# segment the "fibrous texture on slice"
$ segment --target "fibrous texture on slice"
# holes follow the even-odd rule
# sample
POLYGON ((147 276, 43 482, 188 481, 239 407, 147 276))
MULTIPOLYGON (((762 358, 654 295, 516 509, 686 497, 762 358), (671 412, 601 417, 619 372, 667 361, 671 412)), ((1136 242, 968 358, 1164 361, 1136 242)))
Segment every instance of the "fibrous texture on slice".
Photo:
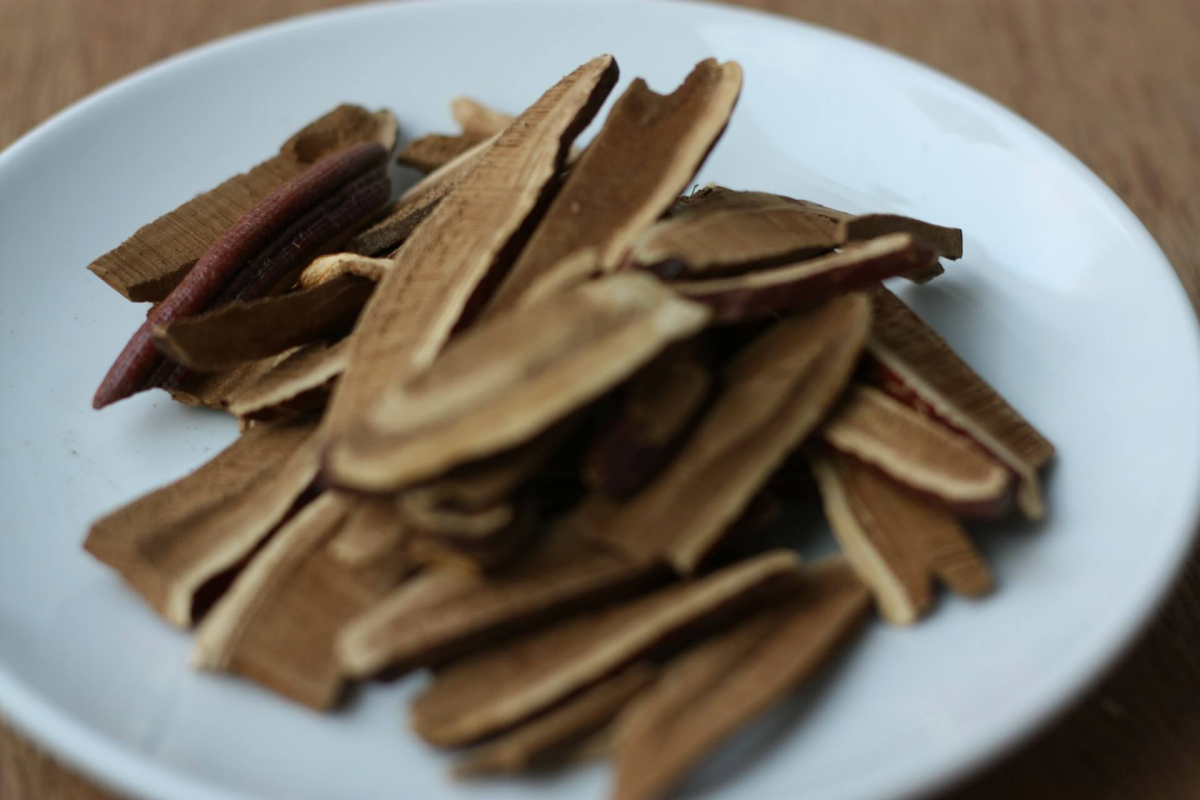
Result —
POLYGON ((336 485, 363 491, 392 491, 437 475, 454 466, 512 447, 542 432, 632 373, 671 343, 698 331, 708 319, 703 307, 680 299, 652 277, 623 273, 587 284, 516 315, 501 315, 466 332, 425 372, 386 393, 370 414, 366 424, 354 428, 327 452, 325 470, 336 485))
POLYGON ((397 158, 400 163, 418 170, 431 172, 442 167, 480 143, 498 134, 514 121, 514 116, 493 110, 470 98, 457 96, 452 102, 451 109, 461 129, 461 133, 456 135, 434 133, 423 136, 410 142, 402 149, 397 158))
POLYGON ((812 462, 827 517, 835 535, 859 577, 872 589, 881 614, 895 624, 910 624, 924 614, 932 603, 932 578, 937 577, 961 595, 979 596, 992 589, 991 573, 954 517, 947 511, 894 484, 865 465, 836 454, 816 454, 812 462))
POLYGON ((668 353, 632 378, 622 393, 620 407, 614 417, 603 425, 585 454, 583 469, 584 482, 591 488, 615 497, 627 497, 638 491, 657 475, 668 462, 693 424, 702 413, 716 383, 711 370, 695 353, 668 353))
POLYGON ((334 339, 349 331, 374 288, 373 282, 354 277, 342 277, 315 287, 248 302, 235 302, 202 314, 184 318, 159 326, 154 332, 154 341, 159 350, 174 362, 194 371, 209 372, 225 369, 278 354, 296 347, 322 340, 334 339))
POLYGON ((573 264, 571 257, 590 249, 595 260, 594 269, 602 274, 618 267, 635 241, 669 206, 690 181, 725 128, 741 88, 741 68, 735 63, 720 64, 712 59, 699 63, 678 89, 666 97, 653 92, 638 78, 618 99, 599 133, 576 163, 533 236, 497 290, 484 314, 496 314, 516 307, 531 286, 542 281, 563 262, 573 264))
POLYGON ((822 428, 821 438, 832 449, 870 465, 895 481, 966 516, 997 516, 1010 507, 1012 478, 1009 470, 970 438, 917 411, 875 388, 858 385, 851 388, 835 413, 822 428))
POLYGON ((325 547, 343 525, 354 499, 327 492, 312 502, 288 521, 237 579, 229 592, 219 601, 200 626, 196 640, 195 663, 201 668, 238 673, 318 711, 332 707, 341 696, 344 682, 334 654, 334 638, 347 621, 370 607, 406 576, 401 572, 389 575, 374 571, 361 572, 332 558, 325 547))
POLYGON ((602 546, 575 537, 561 536, 549 539, 509 569, 493 575, 450 569, 433 570, 419 577, 351 623, 340 638, 339 651, 344 670, 356 677, 365 677, 387 669, 435 664, 468 653, 499 639, 595 605, 626 596, 662 580, 661 570, 627 561, 602 546), (412 588, 419 583, 440 585, 437 590, 412 588))
POLYGON ((315 411, 322 407, 334 380, 344 369, 350 345, 349 339, 343 339, 334 344, 315 343, 257 363, 262 369, 226 390, 221 397, 221 405, 231 414, 243 419, 271 418, 315 411))
POLYGON ((656 684, 638 695, 615 723, 615 800, 653 800, 662 797, 711 751, 811 677, 843 642, 859 629, 869 610, 869 594, 842 558, 830 558, 810 569, 795 596, 762 610, 668 664, 656 684))
POLYGON ((1016 505, 1028 518, 1039 519, 1045 514, 1037 472, 1053 458, 1054 447, 982 378, 955 353, 941 336, 928 326, 896 296, 881 286, 873 294, 875 308, 872 335, 867 348, 877 367, 876 380, 884 390, 969 436, 1014 472, 1018 481, 1016 505))
POLYGON ((342 105, 311 123, 286 142, 276 156, 202 194, 140 229, 120 246, 97 259, 88 268, 119 292, 134 301, 156 301, 164 299, 207 249, 231 226, 269 193, 322 158, 359 142, 374 141, 390 150, 395 143, 396 121, 390 111, 370 112, 358 106, 342 105))
POLYGON ((418 372, 428 367, 443 347, 475 291, 536 211, 544 189, 558 172, 566 146, 594 117, 617 78, 616 62, 609 55, 588 61, 549 90, 488 148, 467 175, 416 230, 396 255, 396 266, 381 281, 358 322, 347 369, 335 390, 322 425, 331 435, 362 416, 377 401, 390 384, 404 385, 418 372))
POLYGON ((809 313, 782 320, 750 343, 724 370, 724 388, 674 459, 660 476, 625 505, 599 533, 602 539, 642 559, 666 559, 685 575, 698 569, 781 463, 823 419, 841 393, 857 361, 870 325, 870 302, 864 294, 842 296, 809 313))
POLYGON ((376 282, 382 280, 384 273, 393 267, 394 263, 390 258, 374 258, 347 252, 326 255, 314 259, 297 278, 297 289, 309 289, 336 280, 344 276, 353 276, 376 282))
POLYGON ((568 620, 455 663, 437 674, 433 685, 418 698, 412 709, 412 725, 423 738, 441 746, 459 746, 473 743, 513 727, 548 710, 618 670, 664 647, 675 648, 734 619, 752 603, 760 602, 794 585, 801 573, 795 554, 777 551, 738 564, 694 582, 668 588, 629 603, 568 620))
POLYGON ((257 424, 213 460, 187 476, 104 517, 91 527, 84 547, 98 559, 116 569, 153 608, 171 623, 184 627, 192 625, 197 596, 207 582, 239 564, 277 524, 314 475, 291 469, 311 438, 313 424, 257 424))
POLYGON ((494 135, 508 127, 516 119, 512 115, 493 109, 470 97, 459 96, 454 98, 451 103, 452 114, 464 135, 482 140, 494 135))
POLYGON ((589 688, 544 715, 509 732, 472 751, 455 766, 454 773, 459 776, 518 773, 550 760, 604 727, 631 701, 652 683, 658 671, 650 663, 637 663, 589 688))
POLYGON ((673 282, 671 287, 684 296, 706 305, 711 309, 715 320, 721 322, 740 322, 817 304, 835 295, 858 289, 866 289, 886 278, 904 274, 929 263, 935 254, 907 234, 892 234, 866 243, 858 247, 783 266, 725 278, 673 282))

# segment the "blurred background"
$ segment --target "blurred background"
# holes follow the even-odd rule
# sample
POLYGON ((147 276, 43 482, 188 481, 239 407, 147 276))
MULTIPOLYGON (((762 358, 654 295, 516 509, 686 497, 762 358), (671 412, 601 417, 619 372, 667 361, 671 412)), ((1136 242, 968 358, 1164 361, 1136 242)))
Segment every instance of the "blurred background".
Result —
MULTIPOLYGON (((909 55, 974 86, 1025 116, 1077 155, 1121 196, 1152 232, 1173 263, 1196 306, 1200 288, 1200 0, 735 0, 734 4, 775 12, 844 31, 909 55)), ((1200 797, 1200 599, 1200 561, 1195 557, 1158 621, 1117 669, 1065 718, 1020 751, 946 797, 973 800, 1020 798, 1163 799, 1200 797)), ((157 0, 0 0, 0 150, 68 104, 129 73, 189 47, 253 26, 344 3, 328 0, 207 0, 200 2, 157 0)), ((98 800, 111 797, 55 763, 0 722, 0 800, 98 800)))

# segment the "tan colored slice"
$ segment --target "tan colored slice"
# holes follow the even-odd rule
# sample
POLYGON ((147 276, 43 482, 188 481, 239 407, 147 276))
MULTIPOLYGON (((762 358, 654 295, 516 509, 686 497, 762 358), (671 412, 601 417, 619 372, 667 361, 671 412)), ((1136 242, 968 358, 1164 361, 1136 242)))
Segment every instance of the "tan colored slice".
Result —
POLYGON ((278 154, 243 174, 238 174, 143 227, 118 247, 94 261, 88 269, 132 301, 156 301, 164 298, 198 259, 230 226, 279 185, 296 176, 316 160, 358 142, 377 141, 390 149, 395 143, 396 120, 388 111, 370 112, 358 106, 342 105, 306 126, 283 145, 278 154))
POLYGON ((323 406, 333 382, 343 370, 348 357, 350 341, 347 337, 331 345, 315 343, 260 362, 263 368, 225 392, 221 402, 230 413, 242 419, 266 419, 319 409, 323 406))
POLYGON ((831 448, 880 470, 893 480, 965 516, 994 517, 1004 513, 1010 506, 1012 480, 1009 470, 970 438, 917 411, 875 388, 858 385, 851 388, 835 413, 822 428, 821 438, 831 448))
POLYGON ((340 698, 345 685, 334 656, 334 641, 345 622, 369 608, 404 578, 404 574, 361 573, 331 558, 325 546, 342 526, 354 499, 327 492, 304 508, 280 530, 237 579, 230 591, 220 600, 199 628, 195 645, 195 665, 203 669, 232 672, 251 679, 295 701, 318 710, 332 708, 340 698))
POLYGON ((825 417, 846 385, 867 335, 871 306, 865 294, 838 297, 815 311, 780 321, 746 347, 726 369, 724 389, 664 473, 622 508, 599 535, 605 541, 643 560, 667 559, 680 573, 691 574, 703 564, 780 464, 825 417))
POLYGON ((315 287, 248 302, 237 301, 199 315, 183 318, 158 327, 154 333, 155 346, 172 361, 195 371, 214 372, 276 355, 300 346, 339 337, 349 331, 374 288, 373 282, 350 276, 345 276, 315 287))
POLYGON ((348 625, 339 642, 339 651, 344 670, 353 677, 366 677, 388 669, 434 664, 468 653, 496 640, 567 615, 602 601, 610 601, 646 588, 663 577, 652 567, 632 564, 603 547, 574 537, 558 536, 542 545, 508 570, 492 576, 449 569, 433 570, 413 581, 443 587, 433 593, 405 587, 348 625))
POLYGON ((830 298, 853 290, 870 288, 883 279, 908 273, 926 266, 937 257, 908 234, 892 234, 867 242, 861 246, 786 265, 735 276, 705 280, 674 281, 671 286, 683 296, 704 304, 711 309, 715 321, 733 323, 767 317, 799 308, 812 307, 830 298))
POLYGON ((302 271, 297 280, 297 289, 310 289, 345 276, 353 276, 376 282, 382 280, 384 273, 393 267, 394 263, 390 258, 374 258, 349 252, 344 252, 321 256, 315 259, 302 271))
POLYGON ((654 800, 663 797, 714 749, 782 699, 818 671, 834 651, 861 627, 869 609, 869 595, 842 558, 831 558, 817 564, 807 576, 797 597, 754 615, 667 665, 659 681, 636 698, 616 721, 615 765, 616 777, 613 797, 617 800, 654 800))
POLYGON ((675 647, 700 636, 757 604, 795 584, 801 573, 796 555, 778 550, 738 564, 694 582, 672 587, 629 603, 582 617, 571 618, 554 626, 499 646, 457 663, 438 673, 434 682, 412 706, 412 722, 417 732, 430 743, 442 746, 463 746, 502 732, 551 709, 578 692, 665 646, 675 647))
POLYGON ((351 567, 365 567, 378 562, 405 548, 409 532, 395 507, 394 499, 387 497, 362 496, 357 498, 348 512, 341 528, 328 544, 329 553, 336 560, 351 567))
POLYGON ((512 115, 493 109, 470 97, 458 96, 451 101, 451 113, 464 135, 481 140, 497 134, 509 126, 516 119, 512 115))
POLYGON ((433 133, 419 137, 407 143, 401 150, 397 157, 398 163, 423 172, 432 172, 468 152, 482 140, 478 137, 466 135, 454 135, 433 133))
POLYGON ((187 476, 104 517, 92 526, 84 546, 92 555, 117 570, 154 609, 172 623, 184 628, 192 625, 197 597, 207 582, 239 564, 274 527, 316 473, 293 469, 311 439, 312 424, 256 425, 213 460, 187 476))
POLYGON ((631 701, 653 682, 657 672, 652 664, 640 663, 631 666, 566 701, 563 705, 532 721, 472 751, 454 767, 454 774, 459 777, 520 773, 545 763, 558 761, 564 752, 600 731, 631 701))
POLYGON ((896 485, 867 466, 837 454, 815 455, 812 464, 828 520, 836 537, 860 578, 871 588, 882 616, 894 624, 909 625, 925 614, 933 603, 932 578, 938 577, 957 593, 974 597, 988 593, 993 586, 989 570, 952 514, 896 485))
POLYGON ((925 411, 969 436, 1014 472, 1018 479, 1017 506, 1029 519, 1039 519, 1046 513, 1037 472, 1054 457, 1054 446, 1027 421, 982 378, 955 353, 941 336, 928 326, 897 297, 880 286, 872 295, 875 305, 873 329, 868 351, 879 367, 877 381, 888 393, 925 411))
POLYGON ((372 411, 368 424, 356 427, 331 447, 326 457, 325 470, 336 485, 363 491, 393 491, 438 475, 455 466, 513 447, 539 434, 635 371, 670 343, 698 331, 708 319, 702 307, 677 299, 670 290, 649 276, 625 273, 588 284, 515 315, 502 315, 461 335, 432 366, 407 384, 394 387, 372 411))
POLYGON ((527 550, 541 530, 538 507, 532 496, 528 493, 491 508, 465 511, 454 509, 426 509, 424 514, 413 515, 402 503, 399 507, 402 517, 412 532, 407 548, 417 562, 491 571, 506 568, 527 550))
POLYGON ((602 128, 577 161, 544 218, 490 302, 485 314, 492 315, 514 309, 534 284, 547 285, 547 276, 562 264, 578 266, 570 257, 587 250, 594 250, 595 270, 603 274, 618 268, 632 244, 665 211, 690 182, 726 126, 741 89, 741 68, 734 62, 722 64, 711 59, 701 62, 674 93, 664 96, 651 91, 643 80, 637 78, 615 103, 602 128))
POLYGON ((564 147, 594 117, 617 78, 617 66, 610 55, 591 60, 551 88, 481 155, 478 162, 413 233, 396 255, 396 265, 378 285, 358 324, 347 370, 335 390, 322 427, 333 435, 361 417, 381 397, 390 384, 403 385, 434 361, 476 290, 485 279, 511 239, 530 218, 545 187, 558 172, 564 147))

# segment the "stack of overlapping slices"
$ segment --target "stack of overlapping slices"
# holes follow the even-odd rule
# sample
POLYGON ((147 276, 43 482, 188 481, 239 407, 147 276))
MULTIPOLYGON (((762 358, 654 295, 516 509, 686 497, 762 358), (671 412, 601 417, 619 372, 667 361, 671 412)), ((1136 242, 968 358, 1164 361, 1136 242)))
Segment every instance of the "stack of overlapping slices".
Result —
POLYGON ((463 133, 413 140, 397 158, 429 174, 389 204, 394 117, 344 105, 297 133, 276 156, 146 226, 91 268, 130 299, 157 302, 97 392, 96 406, 157 386, 185 402, 224 409, 243 421, 241 438, 199 470, 97 521, 85 544, 175 626, 197 626, 196 664, 239 674, 314 709, 333 709, 353 682, 433 668, 435 678, 411 709, 414 730, 437 747, 466 747, 461 773, 513 772, 599 753, 615 761, 617 798, 657 798, 725 738, 797 687, 868 617, 872 604, 889 623, 913 623, 932 606, 934 580, 970 597, 990 591, 991 576, 959 520, 1044 512, 1037 479, 1053 448, 880 282, 891 277, 926 282, 962 253, 961 231, 889 214, 854 215, 779 195, 690 184, 731 117, 742 82, 738 65, 705 60, 668 96, 633 81, 585 148, 572 145, 617 81, 615 60, 601 56, 576 69, 514 119, 462 98, 453 105, 463 133), (843 553, 811 564, 762 540, 782 504, 821 502, 843 553))

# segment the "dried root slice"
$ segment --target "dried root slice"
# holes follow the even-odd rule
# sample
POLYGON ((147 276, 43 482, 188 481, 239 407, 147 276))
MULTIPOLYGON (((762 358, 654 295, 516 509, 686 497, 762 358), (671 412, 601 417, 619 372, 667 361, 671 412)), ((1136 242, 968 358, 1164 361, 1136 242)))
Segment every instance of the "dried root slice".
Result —
MULTIPOLYGON (((92 526, 84 545, 88 552, 113 568, 162 616, 179 627, 189 627, 211 598, 204 596, 206 585, 229 570, 236 569, 281 520, 314 477, 315 469, 304 469, 304 462, 313 460, 309 446, 314 428, 311 424, 256 425, 208 464, 182 479, 152 493, 99 520, 92 526)), ((217 592, 221 587, 212 583, 206 589, 217 592)))
POLYGON ((417 516, 401 504, 401 515, 411 530, 408 550, 413 559, 421 563, 448 564, 468 567, 477 570, 495 570, 504 568, 525 552, 540 531, 538 506, 532 494, 526 493, 519 499, 487 509, 469 511, 434 509, 417 516))
POLYGON ((596 281, 516 315, 502 315, 461 335, 428 370, 386 394, 369 416, 368 424, 354 427, 326 453, 325 470, 335 485, 368 492, 394 491, 442 473, 451 467, 513 447, 546 430, 632 373, 670 343, 698 331, 708 319, 703 307, 681 300, 652 277, 628 273, 596 281))
POLYGON ((637 663, 595 685, 542 716, 472 751, 454 767, 454 774, 459 777, 520 773, 546 764, 559 762, 572 748, 600 731, 625 707, 654 681, 657 671, 652 664, 637 663))
POLYGON ((333 382, 344 369, 348 356, 350 342, 348 338, 331 345, 315 343, 257 363, 242 373, 245 377, 221 393, 219 405, 241 419, 267 419, 316 411, 323 407, 333 382))
POLYGON ((860 578, 872 589, 881 614, 893 624, 908 625, 920 618, 932 606, 932 578, 937 577, 958 593, 974 597, 988 593, 993 585, 989 570, 954 517, 945 510, 901 488, 868 467, 837 454, 815 455, 812 462, 828 520, 838 541, 860 578))
POLYGON ((1018 481, 1016 505, 1029 519, 1040 519, 1045 511, 1037 472, 1053 458, 1054 446, 1028 422, 954 352, 942 337, 929 327, 897 297, 882 286, 873 293, 875 307, 872 337, 867 348, 874 361, 876 382, 888 393, 966 434, 1014 472, 1018 481))
POLYGON ((202 194, 140 229, 120 246, 99 258, 89 266, 89 270, 132 301, 156 301, 164 299, 199 258, 227 229, 278 186, 301 173, 315 161, 357 143, 368 141, 379 142, 389 151, 395 144, 396 118, 388 111, 370 112, 358 106, 342 105, 308 125, 285 143, 278 155, 202 194))
POLYGON ((632 557, 650 560, 667 559, 682 574, 692 574, 712 553, 774 471, 823 419, 845 387, 867 336, 871 305, 864 294, 842 296, 809 313, 780 321, 751 343, 726 369, 725 387, 681 450, 662 475, 622 508, 599 535, 603 540, 628 552, 632 557))
POLYGON ((194 371, 214 372, 276 355, 300 346, 336 338, 348 332, 374 288, 373 282, 354 277, 343 277, 316 287, 249 302, 236 302, 196 316, 182 318, 158 327, 154 333, 154 343, 163 354, 176 363, 194 371))
POLYGON ((392 558, 394 554, 406 550, 406 543, 410 533, 391 498, 359 496, 349 510, 341 529, 329 542, 328 549, 331 557, 339 562, 352 567, 366 567, 392 558))
POLYGON ((389 258, 373 258, 349 252, 325 255, 314 259, 297 278, 297 289, 310 289, 346 276, 353 276, 377 283, 382 279, 384 275, 395 263, 389 258))
POLYGON ((345 623, 371 606, 403 579, 404 575, 361 574, 330 557, 325 546, 343 524, 353 499, 327 492, 305 507, 275 535, 201 624, 196 638, 195 663, 199 668, 233 672, 253 680, 293 700, 319 711, 333 707, 343 694, 344 682, 334 656, 334 639, 345 623))
POLYGON ((633 700, 617 720, 615 741, 615 800, 655 800, 663 796, 715 748, 810 678, 843 643, 859 630, 868 613, 870 596, 843 559, 837 557, 824 560, 809 571, 797 596, 758 613, 690 651, 666 666, 659 681, 633 700))
POLYGON ((721 64, 711 58, 698 64, 677 90, 666 97, 650 90, 642 79, 635 80, 616 102, 602 128, 579 159, 516 263, 498 288, 485 314, 496 314, 516 307, 535 282, 545 288, 547 273, 559 269, 560 263, 577 266, 569 257, 591 248, 595 253, 595 269, 602 273, 613 271, 642 232, 667 209, 694 176, 726 126, 740 92, 742 73, 737 63, 721 64))
POLYGON ((466 153, 480 143, 480 139, 474 136, 438 134, 434 133, 422 136, 409 142, 400 152, 397 157, 398 163, 423 172, 432 172, 466 153))
POLYGON ((965 516, 994 517, 1004 513, 1010 506, 1012 479, 1008 469, 972 440, 876 389, 856 385, 847 394, 838 410, 822 428, 821 439, 831 448, 877 469, 895 481, 965 516))
POLYGON ((504 638, 595 605, 628 596, 660 582, 664 577, 659 569, 631 563, 602 547, 570 536, 554 536, 509 569, 494 575, 451 569, 430 570, 348 625, 339 642, 340 659, 346 674, 361 678, 382 672, 436 664, 462 656, 504 638))
POLYGON ((584 457, 583 481, 592 489, 616 497, 629 497, 645 486, 665 467, 687 433, 703 411, 714 387, 714 378, 710 369, 692 353, 666 355, 633 378, 623 392, 621 407, 616 416, 601 429, 584 457))
MULTIPOLYGON (((907 233, 924 246, 934 251, 938 256, 954 260, 961 258, 963 250, 963 235, 961 229, 940 226, 903 216, 891 214, 868 214, 859 216, 850 216, 840 222, 839 235, 844 242, 866 241, 894 233, 907 233)), ((903 275, 914 283, 923 283, 945 272, 938 261, 934 260, 926 267, 903 275)))
POLYGON ((634 267, 649 270, 667 279, 724 276, 819 256, 844 243, 839 232, 841 213, 809 202, 763 192, 735 191, 711 185, 686 198, 676 212, 652 226, 629 254, 629 263, 634 267))
POLYGON ((669 588, 632 602, 564 622, 488 650, 440 671, 431 687, 420 696, 412 707, 412 722, 419 735, 439 746, 465 746, 509 729, 543 713, 622 668, 663 649, 677 647, 735 619, 749 607, 794 586, 801 573, 796 555, 778 550, 728 568, 697 581, 669 588))
POLYGON ((673 282, 672 287, 682 295, 708 306, 717 322, 737 322, 764 317, 796 308, 815 305, 833 296, 857 289, 865 289, 886 278, 905 274, 926 266, 937 257, 908 234, 893 234, 867 242, 863 246, 780 267, 728 278, 673 282))
POLYGON ((347 370, 336 388, 322 425, 330 432, 340 432, 370 409, 392 384, 403 385, 432 362, 447 341, 471 299, 509 245, 536 212, 540 196, 559 171, 564 148, 594 117, 616 80, 618 68, 610 55, 591 60, 551 88, 489 147, 484 150, 477 163, 414 232, 396 255, 396 266, 382 280, 359 321, 347 370))
POLYGON ((510 125, 516 119, 511 115, 491 108, 469 97, 459 96, 451 101, 451 111, 464 136, 472 137, 478 140, 482 140, 498 134, 510 125))

